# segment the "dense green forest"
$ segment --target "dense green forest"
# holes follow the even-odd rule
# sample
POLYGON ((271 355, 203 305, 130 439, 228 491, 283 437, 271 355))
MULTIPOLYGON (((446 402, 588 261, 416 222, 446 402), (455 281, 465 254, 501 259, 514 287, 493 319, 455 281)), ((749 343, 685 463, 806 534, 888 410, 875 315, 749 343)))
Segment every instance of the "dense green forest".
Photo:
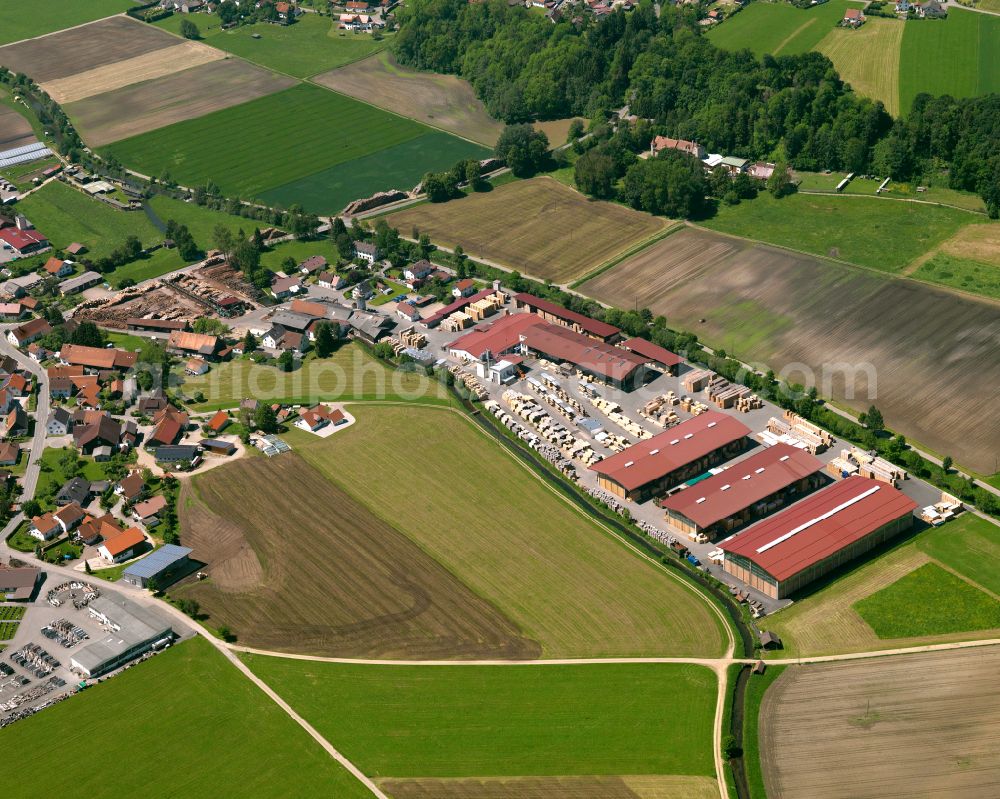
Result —
POLYGON ((980 192, 993 216, 1000 212, 1000 155, 992 144, 1000 140, 1000 95, 963 99, 919 95, 908 118, 894 121, 880 102, 861 97, 848 90, 827 57, 819 53, 757 58, 748 51, 731 52, 718 49, 701 33, 698 8, 663 5, 659 19, 648 1, 630 12, 619 11, 599 20, 581 11, 574 25, 570 13, 557 23, 501 0, 471 3, 466 0, 411 0, 398 12, 402 27, 393 44, 399 61, 418 68, 459 75, 470 81, 491 114, 509 123, 582 115, 597 125, 625 103, 635 115, 653 120, 643 135, 659 133, 698 141, 712 152, 785 162, 804 170, 831 169, 885 175, 905 181, 949 167, 951 187, 980 192))

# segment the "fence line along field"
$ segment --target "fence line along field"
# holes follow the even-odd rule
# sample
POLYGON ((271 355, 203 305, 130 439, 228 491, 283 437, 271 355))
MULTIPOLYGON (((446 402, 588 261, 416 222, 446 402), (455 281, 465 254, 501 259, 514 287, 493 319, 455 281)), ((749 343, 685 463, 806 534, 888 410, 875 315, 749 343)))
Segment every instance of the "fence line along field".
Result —
POLYGON ((414 70, 398 65, 390 53, 384 51, 376 55, 315 77, 315 81, 336 91, 376 105, 399 114, 448 131, 488 146, 493 146, 502 130, 502 125, 491 117, 468 82, 454 76, 414 70))
POLYGON ((83 3, 79 0, 36 0, 27 7, 14 3, 5 3, 0 6, 0 45, 47 34, 52 32, 79 25, 101 18, 118 14, 137 4, 137 0, 87 0, 83 3))
MULTIPOLYGON (((746 360, 764 362, 796 383, 811 378, 794 364, 807 364, 821 392, 863 411, 874 402, 883 413, 889 426, 932 450, 949 453, 958 462, 984 475, 996 472, 995 452, 1000 451, 1000 427, 983 423, 982 409, 993 403, 992 386, 1000 384, 1000 352, 995 345, 995 331, 1000 329, 1000 306, 914 281, 899 279, 704 231, 686 230, 662 240, 581 286, 581 292, 617 307, 647 306, 679 327, 697 333, 702 340, 746 360)), ((846 206, 859 200, 840 198, 846 206)))
POLYGON ((350 406, 358 423, 324 440, 295 429, 285 437, 308 462, 384 520, 398 528, 474 590, 515 621, 526 636, 540 642, 546 657, 601 657, 659 655, 711 656, 724 650, 721 625, 708 603, 671 573, 667 573, 639 557, 558 496, 459 413, 430 407, 350 406))
POLYGON ((451 247, 461 245, 467 254, 504 265, 536 278, 561 284, 572 282, 665 228, 669 222, 613 203, 594 201, 548 177, 539 177, 503 185, 489 192, 474 194, 443 204, 423 204, 388 216, 390 224, 407 233, 415 226, 437 243, 451 247))
POLYGON ((719 793, 716 781, 710 777, 647 775, 622 777, 524 777, 516 778, 382 779, 377 781, 379 787, 393 799, 717 799, 719 793))
POLYGON ((900 48, 906 24, 903 20, 869 17, 861 28, 834 27, 816 46, 817 50, 830 58, 843 80, 850 84, 855 92, 875 100, 881 100, 890 114, 894 116, 899 116, 899 80, 900 48))
POLYGON ((243 655, 245 663, 371 777, 480 777, 599 776, 672 774, 711 777, 714 773, 711 739, 716 693, 716 675, 706 667, 686 664, 628 664, 419 666, 322 663, 269 656, 243 655))
POLYGON ((996 675, 1000 669, 1000 648, 992 647, 961 651, 940 652, 807 666, 789 666, 765 695, 761 712, 761 749, 767 795, 819 799, 908 799, 915 796, 946 796, 952 799, 971 799, 995 794, 1000 777, 1000 694, 995 689, 996 675))
POLYGON ((937 95, 948 94, 955 97, 968 97, 1000 91, 1000 58, 996 55, 1000 49, 1000 16, 965 10, 956 5, 949 5, 947 19, 931 20, 932 24, 907 24, 902 41, 900 61, 900 107, 902 112, 908 112, 916 95, 921 92, 937 95))
POLYGON ((843 17, 847 8, 861 8, 864 3, 845 0, 831 0, 825 3, 801 9, 786 3, 756 3, 748 5, 736 14, 710 30, 708 34, 709 38, 717 47, 733 51, 749 48, 757 57, 765 54, 778 55, 791 55, 803 53, 813 49, 843 17))
POLYGON ((240 796, 250 799, 273 799, 277 784, 287 796, 335 796, 345 799, 363 799, 372 795, 257 687, 203 639, 196 637, 34 716, 0 730, 0 745, 5 753, 18 752, 17 785, 24 796, 85 796, 95 799, 113 799, 150 794, 151 775, 155 774, 155 796, 228 796, 238 783, 240 796), (61 767, 52 763, 52 743, 62 739, 68 730, 86 731, 87 744, 114 763, 135 763, 136 753, 141 751, 141 767, 117 769, 112 780, 105 769, 61 767))
POLYGON ((763 627, 777 634, 785 644, 781 657, 803 657, 885 649, 962 640, 1000 638, 1000 628, 989 629, 983 618, 996 618, 997 602, 988 592, 997 589, 1000 558, 1000 527, 969 513, 940 527, 928 529, 836 574, 827 582, 797 598, 794 604, 770 616, 763 627), (930 584, 907 590, 928 566, 934 567, 930 584), (933 579, 942 573, 952 580, 933 579), (972 615, 972 608, 978 608, 980 615, 972 615))
POLYGON ((295 83, 294 79, 269 72, 239 59, 226 59, 213 61, 154 79, 129 85, 67 104, 64 108, 89 146, 98 147, 230 107, 289 88, 295 83))
POLYGON ((396 530, 323 476, 293 452, 272 459, 252 457, 198 476, 182 497, 180 513, 184 538, 198 559, 208 562, 209 581, 194 581, 171 591, 178 597, 197 600, 213 626, 227 625, 245 645, 281 651, 363 658, 532 658, 540 653, 538 644, 523 637, 514 624, 396 530))

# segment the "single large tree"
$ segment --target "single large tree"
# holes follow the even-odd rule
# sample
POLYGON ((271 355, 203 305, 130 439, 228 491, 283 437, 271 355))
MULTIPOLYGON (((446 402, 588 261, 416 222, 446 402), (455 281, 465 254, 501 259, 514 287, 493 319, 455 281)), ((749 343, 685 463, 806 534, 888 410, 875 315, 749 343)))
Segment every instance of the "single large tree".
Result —
POLYGON ((544 167, 548 159, 549 142, 546 135, 529 124, 516 124, 505 127, 500 136, 495 147, 495 153, 511 170, 516 177, 527 177, 533 175, 544 167))

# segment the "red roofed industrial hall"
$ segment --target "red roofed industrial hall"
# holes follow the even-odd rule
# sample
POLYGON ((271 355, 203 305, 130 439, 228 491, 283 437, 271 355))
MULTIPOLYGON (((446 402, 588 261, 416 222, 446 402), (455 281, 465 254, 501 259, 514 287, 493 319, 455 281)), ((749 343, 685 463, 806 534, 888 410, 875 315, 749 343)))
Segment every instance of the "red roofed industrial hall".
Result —
POLYGON ((660 502, 670 526, 686 534, 703 534, 715 539, 780 508, 790 499, 794 501, 823 484, 822 462, 807 452, 783 442, 756 453, 709 478, 683 488, 660 502))
POLYGON ((756 524, 722 544, 725 571, 772 598, 782 599, 843 564, 852 560, 911 527, 916 503, 891 485, 860 477, 850 477, 831 485, 777 514, 756 524))
POLYGON ((597 476, 599 487, 619 497, 641 503, 687 480, 700 475, 716 464, 734 457, 746 448, 751 431, 747 426, 733 417, 716 411, 711 411, 692 418, 671 429, 638 443, 589 467, 597 476))

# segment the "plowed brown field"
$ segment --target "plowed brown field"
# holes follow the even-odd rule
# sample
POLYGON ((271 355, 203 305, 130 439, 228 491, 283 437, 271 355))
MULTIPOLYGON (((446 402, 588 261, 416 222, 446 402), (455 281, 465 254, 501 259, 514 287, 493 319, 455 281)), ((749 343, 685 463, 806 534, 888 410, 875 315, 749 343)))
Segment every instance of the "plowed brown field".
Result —
POLYGON ((98 147, 251 100, 289 87, 295 83, 293 79, 277 75, 238 59, 228 59, 215 61, 151 80, 132 84, 69 104, 65 108, 89 146, 98 147))
POLYGON ((936 796, 962 799, 995 796, 1000 782, 1000 693, 994 688, 1000 668, 1000 647, 929 653, 801 667, 790 665, 767 692, 761 707, 761 754, 768 796, 786 799, 905 799, 936 796))
POLYGON ((513 623, 398 532, 323 477, 293 452, 273 458, 247 458, 193 479, 196 497, 186 496, 180 504, 183 537, 198 559, 208 562, 209 580, 189 583, 171 591, 178 596, 198 600, 212 625, 227 624, 244 645, 281 651, 366 658, 530 658, 539 655, 540 645, 521 636, 513 623))
POLYGON ((461 245, 468 255, 493 261, 533 277, 558 283, 568 283, 580 278, 665 228, 668 221, 616 204, 592 200, 549 177, 538 177, 501 186, 491 191, 440 204, 424 204, 392 214, 387 221, 402 231, 409 231, 415 226, 437 243, 447 246, 461 245))
POLYGON ((958 295, 923 283, 901 279, 694 228, 667 237, 583 285, 580 291, 617 307, 647 307, 676 326, 696 333, 707 343, 749 361, 760 361, 797 383, 815 379, 821 393, 843 401, 862 412, 874 403, 882 412, 889 426, 918 443, 953 457, 958 463, 987 475, 997 471, 996 453, 1000 450, 1000 425, 990 423, 988 410, 995 402, 995 386, 1000 385, 1000 303, 958 295))
POLYGON ((146 54, 158 49, 182 45, 185 41, 153 26, 142 23, 125 16, 117 16, 40 38, 0 47, 0 63, 12 70, 25 73, 43 86, 47 82, 146 54))

